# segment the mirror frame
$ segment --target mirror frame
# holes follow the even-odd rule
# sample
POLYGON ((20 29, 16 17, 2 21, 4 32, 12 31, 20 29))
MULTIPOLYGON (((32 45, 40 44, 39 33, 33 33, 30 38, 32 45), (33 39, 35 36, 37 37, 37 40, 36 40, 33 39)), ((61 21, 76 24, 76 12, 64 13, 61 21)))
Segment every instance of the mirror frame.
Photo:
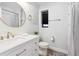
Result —
POLYGON ((18 2, 14 2, 16 3, 20 6, 24 13, 25 21, 24 19, 22 24, 20 24, 21 22, 19 19, 19 24, 18 25, 20 26, 11 26, 6 23, 2 18, 3 17, 0 17, 1 21, 5 24, 10 27, 12 27, 16 28, 21 27, 25 24, 26 20, 26 14, 24 9, 20 3, 18 2))

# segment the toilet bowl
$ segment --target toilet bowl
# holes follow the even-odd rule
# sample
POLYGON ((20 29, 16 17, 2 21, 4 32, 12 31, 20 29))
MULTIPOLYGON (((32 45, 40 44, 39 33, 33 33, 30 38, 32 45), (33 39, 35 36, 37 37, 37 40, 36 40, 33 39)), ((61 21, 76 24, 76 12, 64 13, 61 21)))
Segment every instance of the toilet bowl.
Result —
POLYGON ((40 42, 39 45, 39 55, 43 56, 47 56, 47 49, 49 44, 46 42, 40 42))

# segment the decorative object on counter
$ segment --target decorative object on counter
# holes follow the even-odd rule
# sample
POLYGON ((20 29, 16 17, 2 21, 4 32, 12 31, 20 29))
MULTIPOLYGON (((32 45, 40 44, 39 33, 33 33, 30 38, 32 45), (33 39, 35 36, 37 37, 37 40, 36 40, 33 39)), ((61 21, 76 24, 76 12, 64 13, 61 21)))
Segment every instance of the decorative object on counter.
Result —
POLYGON ((30 22, 32 20, 32 16, 33 15, 29 14, 28 19, 30 22))
POLYGON ((38 32, 34 32, 35 35, 38 35, 38 32))

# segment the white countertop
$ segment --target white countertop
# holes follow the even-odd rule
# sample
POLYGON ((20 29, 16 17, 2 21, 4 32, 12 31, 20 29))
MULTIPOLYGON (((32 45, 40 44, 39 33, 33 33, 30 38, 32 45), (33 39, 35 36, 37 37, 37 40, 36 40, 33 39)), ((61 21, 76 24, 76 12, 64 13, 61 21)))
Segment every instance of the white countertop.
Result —
POLYGON ((16 37, 12 39, 2 40, 0 40, 0 53, 5 52, 6 51, 19 45, 26 42, 35 38, 38 38, 38 36, 34 35, 29 35, 26 37, 21 39, 21 37, 18 38, 16 37))

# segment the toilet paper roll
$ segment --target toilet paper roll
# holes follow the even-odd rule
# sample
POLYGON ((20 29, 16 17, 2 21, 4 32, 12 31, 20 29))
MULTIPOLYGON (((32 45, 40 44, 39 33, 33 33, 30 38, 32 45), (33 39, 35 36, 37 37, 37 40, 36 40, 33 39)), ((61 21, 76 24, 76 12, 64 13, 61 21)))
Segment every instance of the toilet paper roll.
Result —
POLYGON ((54 42, 55 42, 55 40, 54 36, 51 36, 51 41, 54 42))

